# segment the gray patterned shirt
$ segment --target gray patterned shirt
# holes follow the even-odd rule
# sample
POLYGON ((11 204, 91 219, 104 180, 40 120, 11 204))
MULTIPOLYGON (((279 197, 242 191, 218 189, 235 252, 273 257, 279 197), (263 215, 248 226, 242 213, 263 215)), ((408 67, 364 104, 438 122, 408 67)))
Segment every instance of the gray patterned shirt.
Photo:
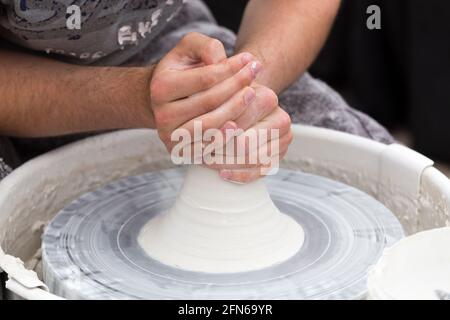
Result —
POLYGON ((120 65, 145 48, 150 42, 178 12, 183 4, 184 0, 0 0, 0 36, 19 46, 40 52, 46 53, 72 63, 84 64, 120 65), (68 19, 79 13, 80 23, 77 28, 68 28, 68 19), (72 10, 74 5, 78 12, 72 10))

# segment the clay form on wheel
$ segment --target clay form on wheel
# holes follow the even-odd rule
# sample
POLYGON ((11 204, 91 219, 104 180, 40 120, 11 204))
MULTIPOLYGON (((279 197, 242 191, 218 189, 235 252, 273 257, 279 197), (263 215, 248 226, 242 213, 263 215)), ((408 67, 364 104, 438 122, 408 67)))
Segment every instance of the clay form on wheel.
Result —
POLYGON ((293 256, 302 246, 304 239, 303 229, 295 220, 279 211, 270 198, 263 179, 245 185, 232 183, 220 179, 217 172, 201 166, 191 166, 188 171, 182 188, 173 207, 165 213, 154 217, 144 226, 137 241, 149 256, 167 265, 186 270, 213 273, 234 273, 262 269, 282 262, 293 256))

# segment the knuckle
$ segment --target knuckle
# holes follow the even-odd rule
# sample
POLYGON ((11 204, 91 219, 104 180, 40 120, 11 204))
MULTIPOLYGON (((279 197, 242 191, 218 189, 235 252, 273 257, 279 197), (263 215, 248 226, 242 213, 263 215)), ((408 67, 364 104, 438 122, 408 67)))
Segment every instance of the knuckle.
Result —
POLYGON ((276 108, 278 105, 278 97, 276 93, 272 90, 266 87, 262 87, 261 90, 262 99, 265 105, 271 108, 276 108))
POLYGON ((219 63, 214 69, 214 71, 218 77, 219 76, 229 75, 233 74, 233 70, 234 70, 233 66, 229 60, 226 60, 226 61, 219 63))
POLYGON ((212 119, 208 118, 205 118, 200 120, 202 123, 202 127, 205 129, 213 128, 212 122, 213 123, 212 119))
MULTIPOLYGON (((153 112, 154 120, 156 128, 161 128, 161 112, 157 110, 154 110, 153 112)), ((161 138, 161 133, 160 136, 161 138)))
POLYGON ((164 128, 168 126, 169 125, 171 121, 169 113, 164 111, 165 110, 157 109, 155 110, 154 111, 154 118, 155 124, 157 128, 164 128))
POLYGON ((251 72, 250 70, 246 70, 245 72, 238 73, 234 78, 236 86, 240 88, 247 86, 250 83, 251 79, 251 72))
POLYGON ((288 113, 281 109, 279 110, 281 110, 279 118, 280 128, 285 128, 290 127, 291 123, 291 119, 288 113))
POLYGON ((151 100, 154 102, 159 103, 164 101, 164 97, 166 96, 167 86, 166 82, 163 77, 159 76, 160 75, 155 75, 152 80, 150 86, 150 90, 151 100))
POLYGON ((220 104, 219 98, 216 95, 210 94, 209 95, 205 97, 204 106, 205 104, 206 111, 209 111, 218 107, 220 104))
POLYGON ((216 76, 214 72, 209 72, 209 69, 208 72, 203 72, 200 77, 200 81, 203 87, 207 88, 212 87, 215 83, 216 76))
POLYGON ((171 149, 172 145, 171 144, 170 136, 165 132, 158 130, 158 135, 160 139, 163 143, 169 149, 171 149))
POLYGON ((190 32, 186 34, 182 37, 182 38, 180 42, 183 44, 186 44, 190 42, 194 39, 198 37, 199 35, 199 33, 197 32, 190 32))
POLYGON ((213 38, 211 38, 207 40, 206 47, 205 49, 209 51, 207 52, 217 52, 218 50, 225 51, 224 44, 223 46, 222 42, 217 39, 213 38))

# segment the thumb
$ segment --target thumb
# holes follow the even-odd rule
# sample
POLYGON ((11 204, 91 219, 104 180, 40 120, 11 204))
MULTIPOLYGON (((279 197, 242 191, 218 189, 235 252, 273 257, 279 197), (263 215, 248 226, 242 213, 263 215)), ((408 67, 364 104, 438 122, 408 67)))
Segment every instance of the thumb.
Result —
POLYGON ((220 62, 227 58, 225 49, 222 43, 218 40, 207 36, 202 34, 193 32, 188 34, 184 36, 179 45, 175 48, 178 55, 182 55, 187 56, 192 59, 198 62, 202 62, 206 65, 215 64, 220 62))

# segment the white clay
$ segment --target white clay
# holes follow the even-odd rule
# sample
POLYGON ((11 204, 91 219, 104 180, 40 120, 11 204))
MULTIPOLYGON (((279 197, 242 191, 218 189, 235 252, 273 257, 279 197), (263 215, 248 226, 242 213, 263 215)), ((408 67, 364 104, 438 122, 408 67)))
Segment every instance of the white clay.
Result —
POLYGON ((174 206, 166 213, 159 215, 144 226, 138 238, 139 243, 149 256, 167 265, 186 270, 213 273, 233 273, 260 269, 271 266, 289 259, 300 249, 304 240, 303 230, 299 224, 288 216, 281 213, 273 203, 262 179, 245 185, 239 185, 221 180, 216 171, 199 166, 191 166, 188 171, 181 191, 174 206))
POLYGON ((370 273, 368 284, 370 297, 373 299, 411 299, 415 300, 442 299, 450 299, 450 253, 449 249, 450 241, 450 227, 439 228, 415 234, 400 241, 391 248, 387 249, 373 271, 370 273))

